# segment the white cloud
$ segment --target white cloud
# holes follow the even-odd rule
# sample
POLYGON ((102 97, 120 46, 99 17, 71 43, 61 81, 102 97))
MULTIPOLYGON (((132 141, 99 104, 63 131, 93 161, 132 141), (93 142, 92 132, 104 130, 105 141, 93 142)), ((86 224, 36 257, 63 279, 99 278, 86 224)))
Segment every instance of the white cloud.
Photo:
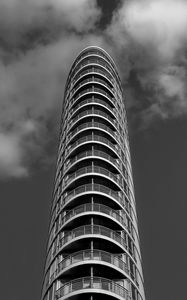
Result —
POLYGON ((187 37, 186 33, 187 29, 187 2, 184 0, 145 0, 141 1, 132 1, 124 2, 124 4, 118 12, 114 19, 113 26, 116 33, 116 27, 119 36, 122 34, 124 29, 131 38, 141 45, 148 46, 152 46, 152 51, 156 50, 161 59, 168 59, 172 58, 176 55, 177 51, 181 49, 187 41, 187 37))
POLYGON ((0 146, 1 144, 0 151, 0 178, 16 177, 20 177, 27 176, 28 172, 23 163, 22 150, 22 148, 20 144, 20 141, 17 135, 10 134, 0 133, 0 146))
MULTIPOLYGON (((131 1, 124 1, 119 9, 114 13, 112 22, 107 31, 108 34, 112 39, 116 46, 115 50, 120 60, 120 65, 127 79, 131 72, 136 75, 136 79, 141 88, 144 98, 142 103, 136 99, 132 105, 133 109, 137 107, 140 116, 144 116, 144 122, 149 123, 154 120, 154 116, 164 119, 169 118, 175 118, 182 115, 186 115, 187 111, 187 62, 186 58, 187 48, 187 0, 133 0, 131 1)), ((136 91, 136 86, 131 81, 131 88, 136 91)))
POLYGON ((172 66, 174 67, 169 67, 169 69, 163 71, 158 77, 159 83, 161 88, 163 88, 165 95, 169 97, 173 97, 177 96, 180 100, 183 100, 185 97, 185 93, 186 83, 185 85, 186 77, 186 73, 184 69, 185 68, 180 67, 172 66))
POLYGON ((4 127, 11 122, 15 125, 28 116, 35 119, 39 119, 41 116, 44 120, 48 119, 49 115, 53 109, 56 109, 63 97, 63 90, 68 73, 73 60, 77 54, 82 48, 91 44, 93 39, 97 43, 101 42, 93 36, 79 37, 75 35, 67 36, 52 44, 45 46, 41 46, 27 52, 27 53, 16 60, 6 65, 0 63, 0 111, 2 114, 0 120, 0 126, 4 127))
MULTIPOLYGON (((100 15, 100 10, 97 8, 96 1, 88 0, 70 0, 64 1, 56 0, 1 0, 0 5, 0 26, 0 37, 6 43, 1 45, 0 50, 0 143, 1 147, 0 152, 0 178, 28 176, 30 170, 30 166, 35 158, 43 160, 42 154, 45 148, 52 138, 48 130, 48 124, 54 117, 61 118, 57 114, 61 109, 63 98, 63 90, 69 69, 77 53, 94 41, 100 43, 96 36, 91 36, 88 31, 93 28, 100 15), (50 36, 46 44, 39 40, 31 45, 26 50, 22 49, 22 44, 26 42, 26 36, 22 35, 30 32, 34 25, 38 31, 43 26, 47 26, 47 37, 50 36), (61 33, 58 37, 54 36, 58 27, 60 27, 61 33), (9 43, 14 43, 14 47, 9 47, 9 43), (77 31, 82 34, 76 34, 77 31), (52 37, 50 35, 53 30, 52 37)), ((41 40, 44 34, 41 31, 41 40)))
POLYGON ((73 29, 82 32, 87 31, 93 27, 100 15, 100 11, 97 5, 96 0, 33 0, 1 0, 0 5, 0 13, 1 19, 0 23, 9 31, 13 30, 14 31, 18 29, 18 27, 20 32, 24 32, 27 28, 34 27, 38 24, 42 24, 47 27, 52 25, 51 23, 55 22, 58 26, 62 25, 73 29))
POLYGON ((125 1, 113 18, 111 25, 104 31, 102 36, 97 36, 97 29, 96 24, 100 17, 100 10, 97 6, 97 2, 92 0, 0 0, 0 38, 2 42, 0 48, 0 143, 4 144, 0 152, 0 177, 14 177, 27 176, 30 170, 30 166, 35 158, 39 160, 47 156, 43 153, 52 136, 48 129, 48 124, 61 109, 64 85, 71 65, 78 52, 88 45, 95 44, 101 46, 112 52, 119 62, 122 78, 127 81, 132 70, 136 76, 136 80, 141 86, 144 96, 147 90, 152 90, 152 98, 148 97, 145 110, 136 94, 136 86, 131 84, 132 80, 129 80, 129 92, 136 100, 130 108, 138 107, 141 116, 146 119, 147 125, 156 115, 164 119, 187 113, 186 88, 186 62, 184 51, 186 44, 186 37, 183 33, 187 23, 186 13, 187 9, 186 1, 160 0, 125 1), (174 10, 176 19, 173 20, 174 10))
POLYGON ((41 2, 48 2, 68 23, 71 23, 71 26, 81 32, 86 31, 90 29, 93 29, 93 26, 98 19, 100 15, 100 11, 96 4, 96 1, 90 0, 65 0, 67 1, 61 0, 44 0, 41 2))

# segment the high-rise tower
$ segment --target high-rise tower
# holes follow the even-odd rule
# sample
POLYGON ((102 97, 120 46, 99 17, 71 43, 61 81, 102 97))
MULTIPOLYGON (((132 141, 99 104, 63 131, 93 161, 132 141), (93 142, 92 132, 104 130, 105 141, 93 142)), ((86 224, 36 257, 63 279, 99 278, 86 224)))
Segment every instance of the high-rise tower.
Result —
POLYGON ((120 80, 116 66, 111 57, 102 49, 94 46, 84 49, 78 56, 72 66, 67 80, 64 97, 59 148, 54 193, 54 199, 52 207, 42 296, 42 300, 63 300, 67 299, 74 300, 95 299, 145 300, 143 285, 143 280, 135 200, 128 138, 127 121, 123 96, 120 80))

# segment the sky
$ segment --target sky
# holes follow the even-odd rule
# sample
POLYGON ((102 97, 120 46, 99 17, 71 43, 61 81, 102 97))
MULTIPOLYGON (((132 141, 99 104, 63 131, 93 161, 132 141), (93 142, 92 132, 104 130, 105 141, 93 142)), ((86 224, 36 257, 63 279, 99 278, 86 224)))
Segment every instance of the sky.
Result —
POLYGON ((187 242, 185 233, 187 224, 186 217, 187 140, 186 136, 187 120, 187 0, 34 0, 0 0, 0 199, 1 269, 0 280, 2 284, 0 293, 3 300, 40 300, 50 208, 52 197, 60 122, 60 112, 62 105, 64 87, 68 72, 79 51, 89 45, 97 45, 103 47, 114 59, 118 67, 123 86, 129 126, 130 144, 142 251, 146 300, 184 300, 186 294, 187 242))

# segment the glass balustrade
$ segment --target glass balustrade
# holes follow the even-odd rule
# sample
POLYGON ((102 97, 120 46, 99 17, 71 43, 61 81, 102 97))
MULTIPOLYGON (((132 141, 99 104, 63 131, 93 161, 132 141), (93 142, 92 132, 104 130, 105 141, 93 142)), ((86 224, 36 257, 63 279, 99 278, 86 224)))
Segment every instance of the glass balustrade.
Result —
MULTIPOLYGON (((88 95, 86 94, 90 93, 98 93, 98 92, 103 96, 105 97, 106 95, 107 99, 106 100, 110 102, 114 107, 115 105, 115 108, 119 111, 117 107, 117 103, 112 96, 111 98, 110 95, 102 90, 100 88, 99 91, 95 89, 90 88, 86 88, 88 89, 85 89, 76 96, 77 97, 71 98, 70 107, 71 110, 74 105, 78 100, 82 96, 87 95, 87 99, 84 100, 87 100, 88 99, 88 95)), ((96 95, 94 94, 95 99, 96 97, 96 95)), ((81 101, 82 103, 82 100, 81 101)), ((105 102, 106 104, 106 101, 105 102)))
POLYGON ((109 93, 99 88, 91 87, 93 88, 88 88, 83 90, 83 91, 78 93, 75 97, 72 98, 71 102, 71 106, 73 105, 76 100, 82 96, 87 94, 88 93, 100 93, 100 94, 105 96, 110 100, 113 102, 115 101, 113 97, 109 95, 109 93))
POLYGON ((94 109, 89 109, 80 113, 70 121, 68 127, 68 131, 70 130, 76 121, 85 116, 90 115, 98 115, 104 117, 112 123, 116 127, 117 124, 115 120, 106 113, 101 110, 100 110, 93 108, 94 109))
POLYGON ((69 133, 68 138, 70 138, 83 129, 91 127, 94 127, 102 129, 106 131, 117 138, 118 136, 115 131, 110 128, 102 123, 96 122, 92 121, 94 122, 87 122, 82 124, 77 127, 72 131, 69 133))
POLYGON ((88 78, 83 80, 78 84, 74 85, 74 86, 71 92, 72 92, 72 96, 76 93, 79 88, 87 83, 91 83, 89 82, 96 83, 100 83, 106 87, 110 90, 110 92, 114 93, 114 89, 105 81, 94 76, 90 77, 92 78, 88 78))
POLYGON ((127 246, 127 243, 125 239, 119 234, 116 232, 112 230, 107 227, 102 226, 98 225, 84 225, 86 226, 81 226, 72 230, 68 231, 63 237, 59 239, 59 248, 60 248, 76 238, 81 236, 92 235, 101 235, 109 238, 113 240, 119 244, 123 247, 128 250, 132 250, 127 246))
POLYGON ((65 259, 58 264, 57 269, 57 275, 66 268, 80 262, 92 260, 97 261, 105 262, 111 264, 128 274, 130 273, 127 265, 120 257, 104 251, 98 250, 92 250, 88 249, 90 250, 81 251, 74 253, 65 258, 65 259))
POLYGON ((127 217, 125 213, 121 211, 121 214, 120 214, 114 210, 107 206, 102 204, 96 203, 88 203, 80 205, 79 206, 69 211, 66 215, 62 216, 61 215, 60 221, 59 221, 61 225, 63 225, 68 221, 74 217, 85 212, 99 212, 104 214, 113 218, 119 222, 127 229, 129 229, 128 224, 127 217))
POLYGON ((88 184, 80 186, 73 190, 64 194, 66 195, 66 201, 67 201, 75 195, 86 192, 93 191, 98 191, 108 195, 111 196, 117 200, 121 203, 119 199, 122 199, 120 192, 115 191, 103 185, 99 184, 88 184))
POLYGON ((134 273, 132 273, 130 269, 128 267, 127 262, 123 260, 120 256, 116 254, 112 254, 108 252, 95 249, 91 250, 92 249, 86 249, 88 250, 79 251, 72 254, 66 257, 60 262, 58 263, 56 271, 51 275, 48 281, 48 285, 62 272, 67 268, 72 267, 77 264, 81 262, 89 262, 89 260, 97 261, 99 262, 103 262, 113 265, 110 267, 114 266, 126 273, 128 275, 129 275, 132 280, 138 285, 137 279, 134 273))
MULTIPOLYGON (((109 139, 99 135, 92 133, 92 135, 89 134, 82 137, 78 139, 74 142, 68 145, 67 145, 66 154, 65 153, 66 159, 72 151, 78 146, 86 142, 91 142, 91 141, 95 142, 99 142, 103 143, 111 148, 116 152, 117 156, 118 156, 122 157, 123 161, 126 156, 126 149, 123 147, 122 146, 120 137, 116 134, 111 134, 114 142, 109 141, 109 139), (122 155, 121 153, 123 153, 123 157, 122 155)), ((62 152, 66 149, 62 148, 61 151, 62 152)), ((69 143, 68 138, 67 140, 67 144, 69 143)))
POLYGON ((82 185, 68 192, 65 192, 62 196, 62 206, 63 206, 73 198, 78 195, 87 192, 99 192, 107 195, 113 198, 131 215, 130 205, 128 200, 126 196, 121 192, 117 191, 115 191, 103 185, 99 184, 85 184, 87 185, 82 185))
POLYGON ((102 158, 103 158, 109 161, 113 164, 118 168, 121 169, 121 166, 118 159, 116 159, 109 155, 105 152, 98 150, 91 150, 89 151, 85 151, 81 152, 77 155, 67 161, 65 167, 66 165, 66 167, 65 171, 67 172, 70 166, 71 166, 76 162, 83 158, 84 158, 92 156, 96 156, 102 158))
MULTIPOLYGON (((119 191, 115 191, 103 185, 94 183, 92 184, 88 184, 79 186, 71 191, 65 192, 60 196, 61 205, 61 209, 59 206, 59 211, 57 212, 57 216, 58 215, 63 207, 73 199, 81 194, 85 194, 87 192, 91 192, 102 193, 116 200, 127 213, 129 216, 131 220, 132 218, 132 211, 133 213, 134 218, 136 218, 136 216, 132 207, 129 201, 129 200, 124 192, 119 191)), ((54 223, 54 218, 55 216, 54 214, 53 221, 54 223)), ((55 205, 55 204, 56 203, 52 204, 55 205)))
POLYGON ((97 277, 83 277, 85 278, 81 278, 70 281, 62 286, 56 293, 56 299, 58 299, 76 291, 86 289, 96 289, 97 293, 99 289, 106 291, 108 291, 117 295, 124 299, 128 300, 129 298, 128 290, 123 287, 122 285, 118 284, 111 280, 103 278, 97 277))
MULTIPOLYGON (((111 105, 110 105, 105 101, 94 97, 94 98, 85 99, 83 100, 72 109, 71 110, 70 112, 67 120, 69 120, 76 114, 79 109, 87 104, 100 104, 104 106, 110 111, 109 115, 109 117, 111 113, 113 116, 113 121, 115 124, 114 118, 120 118, 121 115, 118 113, 116 109, 111 107, 111 105)), ((122 127, 121 121, 119 121, 120 126, 122 127)))
POLYGON ((66 156, 67 157, 74 148, 75 150, 75 148, 83 143, 91 141, 97 142, 101 142, 102 143, 109 146, 111 148, 116 152, 118 152, 120 151, 120 147, 118 145, 114 144, 108 140, 108 139, 98 135, 88 135, 80 138, 76 141, 67 147, 66 156))
POLYGON ((77 171, 71 174, 66 175, 64 178, 64 188, 69 184, 75 179, 80 176, 83 175, 90 173, 96 173, 107 176, 115 182, 122 187, 123 187, 122 184, 123 183, 122 176, 118 175, 116 175, 113 173, 102 167, 96 166, 92 165, 94 166, 89 166, 78 169, 77 171))
POLYGON ((90 50, 88 51, 87 51, 79 56, 75 64, 75 66, 83 59, 87 57, 90 57, 91 55, 95 55, 99 56, 103 58, 115 69, 116 67, 112 60, 108 58, 108 56, 103 53, 101 53, 101 51, 94 50, 90 50))
MULTIPOLYGON (((103 70, 99 73, 102 75, 105 75, 106 78, 109 79, 112 84, 116 86, 118 85, 117 80, 114 74, 110 72, 105 63, 99 63, 98 61, 94 61, 90 63, 86 62, 81 63, 81 64, 77 70, 76 69, 72 77, 72 82, 76 82, 74 81, 78 79, 76 78, 79 76, 83 77, 79 74, 81 73, 82 75, 84 71, 86 75, 87 70, 91 70, 92 68, 92 73, 93 72, 97 72, 96 69, 103 70), (94 71, 93 70, 94 69, 94 71)), ((69 85, 69 89, 70 91, 70 87, 69 85)))
POLYGON ((116 80, 119 80, 119 76, 118 76, 116 71, 114 67, 111 68, 111 64, 108 59, 106 62, 106 58, 101 56, 102 55, 97 55, 97 57, 95 53, 95 57, 88 55, 87 54, 87 59, 85 60, 86 57, 79 60, 76 64, 71 70, 70 73, 72 78, 74 78, 75 75, 78 70, 84 66, 85 66, 86 63, 89 63, 89 65, 93 63, 96 63, 103 66, 113 75, 116 80))
POLYGON ((74 77, 72 81, 72 84, 76 84, 77 81, 84 76, 88 74, 92 75, 93 74, 98 74, 105 77, 106 78, 111 82, 111 85, 113 85, 115 81, 114 80, 110 74, 103 71, 99 68, 93 67, 82 71, 75 76, 74 77))
POLYGON ((117 114, 115 109, 110 106, 112 105, 109 105, 106 101, 99 99, 95 97, 93 98, 88 98, 83 100, 79 103, 71 110, 69 114, 69 118, 73 116, 79 108, 87 104, 91 104, 93 103, 100 104, 108 108, 110 112, 111 113, 115 115, 116 116, 117 114))
POLYGON ((98 128, 104 130, 108 133, 112 135, 112 137, 116 137, 114 138, 116 139, 120 142, 121 142, 119 137, 116 131, 113 130, 107 126, 102 123, 96 122, 88 122, 84 123, 78 126, 68 134, 67 141, 68 144, 69 142, 76 134, 81 132, 81 130, 89 128, 98 128))

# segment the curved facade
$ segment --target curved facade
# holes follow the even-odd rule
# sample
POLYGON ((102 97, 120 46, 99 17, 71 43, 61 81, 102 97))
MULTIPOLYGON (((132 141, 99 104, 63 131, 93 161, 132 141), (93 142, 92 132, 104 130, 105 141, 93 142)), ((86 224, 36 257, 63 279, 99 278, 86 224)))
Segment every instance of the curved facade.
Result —
POLYGON ((89 299, 113 299, 144 300, 143 280, 136 210, 129 147, 126 115, 120 80, 117 69, 112 59, 103 49, 96 47, 88 47, 81 52, 73 64, 67 80, 63 105, 59 151, 58 155, 53 204, 51 214, 45 271, 42 296, 42 300, 89 299))

